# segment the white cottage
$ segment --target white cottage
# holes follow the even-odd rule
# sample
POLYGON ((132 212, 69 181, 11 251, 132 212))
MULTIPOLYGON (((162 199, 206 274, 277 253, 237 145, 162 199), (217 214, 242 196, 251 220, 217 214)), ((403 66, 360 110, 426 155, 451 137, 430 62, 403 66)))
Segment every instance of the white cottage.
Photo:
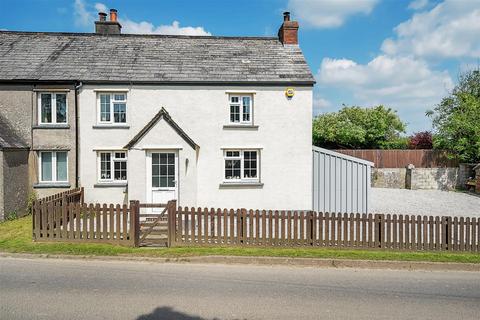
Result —
POLYGON ((78 56, 80 69, 86 60, 90 61, 82 81, 78 88, 78 101, 80 149, 80 183, 85 189, 87 202, 123 203, 133 199, 155 204, 175 198, 181 206, 232 207, 298 209, 310 209, 312 204, 312 150, 311 135, 313 78, 297 42, 298 23, 291 20, 286 12, 278 37, 216 37, 112 34, 104 30, 102 22, 118 27, 112 33, 119 33, 120 25, 114 21, 96 21, 97 31, 110 34, 84 36, 82 50, 86 57, 78 56))

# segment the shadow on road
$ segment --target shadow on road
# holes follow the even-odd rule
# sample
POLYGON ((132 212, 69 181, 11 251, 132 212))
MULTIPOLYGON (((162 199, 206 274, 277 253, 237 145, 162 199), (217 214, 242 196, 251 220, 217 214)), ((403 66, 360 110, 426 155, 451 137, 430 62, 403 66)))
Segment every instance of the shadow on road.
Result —
POLYGON ((158 307, 151 313, 139 316, 136 320, 168 320, 172 319, 179 320, 207 320, 205 319, 197 316, 193 316, 177 311, 170 307, 158 307))
MULTIPOLYGON (((170 307, 158 307, 151 313, 139 316, 136 320, 208 320, 205 318, 200 317, 196 316, 193 316, 177 311, 170 307)), ((210 320, 221 320, 218 318, 214 318, 210 320)))

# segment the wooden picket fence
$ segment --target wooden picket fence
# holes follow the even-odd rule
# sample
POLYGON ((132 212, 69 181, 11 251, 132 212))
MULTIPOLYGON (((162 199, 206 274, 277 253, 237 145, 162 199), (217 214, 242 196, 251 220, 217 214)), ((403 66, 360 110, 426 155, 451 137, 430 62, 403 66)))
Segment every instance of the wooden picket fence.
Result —
POLYGON ((374 249, 412 250, 421 251, 461 251, 480 252, 480 219, 459 217, 442 217, 405 215, 316 213, 312 211, 284 211, 208 209, 180 207, 175 211, 169 212, 169 231, 172 239, 171 246, 195 245, 254 246, 295 247, 301 246, 374 249))
POLYGON ((36 200, 36 202, 41 203, 47 202, 72 203, 70 202, 77 203, 83 203, 84 201, 84 188, 82 187, 78 187, 80 188, 76 188, 72 189, 43 198, 36 200))
POLYGON ((129 205, 109 204, 83 204, 83 189, 74 189, 65 193, 36 201, 33 206, 33 240, 38 241, 93 242, 135 246, 151 244, 152 240, 147 241, 148 236, 161 236, 159 242, 167 246, 261 246, 284 247, 322 247, 431 251, 480 252, 480 219, 467 217, 366 214, 348 214, 322 213, 311 211, 256 210, 236 209, 238 210, 176 207, 176 201, 170 201, 166 204, 141 204, 137 201, 131 201, 129 205), (140 207, 149 210, 153 208, 165 208, 159 213, 140 214, 140 207), (167 236, 162 239, 163 231, 167 236), (166 227, 162 222, 166 218, 166 227))
POLYGON ((138 219, 139 206, 138 201, 132 201, 129 206, 125 205, 90 204, 88 205, 79 201, 75 202, 60 201, 56 200, 48 201, 43 200, 41 201, 36 201, 33 206, 33 237, 34 241, 90 242, 118 244, 123 245, 134 246, 138 246, 138 229, 136 226, 138 219))

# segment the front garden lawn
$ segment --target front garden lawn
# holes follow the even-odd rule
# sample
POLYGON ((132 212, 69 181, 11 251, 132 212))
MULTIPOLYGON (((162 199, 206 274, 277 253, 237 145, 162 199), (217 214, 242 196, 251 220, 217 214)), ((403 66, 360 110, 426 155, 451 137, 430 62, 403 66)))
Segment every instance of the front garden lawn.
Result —
POLYGON ((36 243, 32 241, 32 234, 31 215, 16 220, 0 223, 0 252, 75 255, 118 256, 158 257, 175 258, 212 255, 233 256, 252 256, 318 258, 333 259, 384 260, 444 262, 471 263, 480 263, 480 254, 470 253, 416 252, 406 252, 375 250, 370 251, 366 250, 311 248, 227 247, 194 247, 172 248, 133 248, 104 244, 75 244, 55 242, 49 243, 36 243))

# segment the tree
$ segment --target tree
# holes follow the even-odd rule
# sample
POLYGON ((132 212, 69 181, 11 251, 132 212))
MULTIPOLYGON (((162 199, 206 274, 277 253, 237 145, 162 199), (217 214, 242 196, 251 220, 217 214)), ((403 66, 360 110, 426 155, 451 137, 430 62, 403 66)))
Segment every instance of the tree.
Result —
POLYGON ((419 132, 415 133, 409 137, 408 142, 408 148, 411 149, 432 149, 433 147, 433 137, 431 132, 429 131, 422 131, 424 132, 419 132))
POLYGON ((361 149, 380 148, 384 149, 396 147, 401 148, 406 147, 406 139, 401 137, 400 134, 405 132, 406 125, 401 120, 395 111, 382 105, 370 108, 364 108, 356 106, 349 107, 345 106, 338 112, 327 113, 317 116, 313 122, 313 141, 315 145, 330 148, 348 148, 361 149))
POLYGON ((435 148, 448 150, 455 155, 461 160, 467 162, 480 162, 480 70, 471 70, 460 75, 458 83, 449 96, 444 98, 432 111, 428 111, 426 114, 432 118, 433 127, 436 133, 433 142, 435 148))

